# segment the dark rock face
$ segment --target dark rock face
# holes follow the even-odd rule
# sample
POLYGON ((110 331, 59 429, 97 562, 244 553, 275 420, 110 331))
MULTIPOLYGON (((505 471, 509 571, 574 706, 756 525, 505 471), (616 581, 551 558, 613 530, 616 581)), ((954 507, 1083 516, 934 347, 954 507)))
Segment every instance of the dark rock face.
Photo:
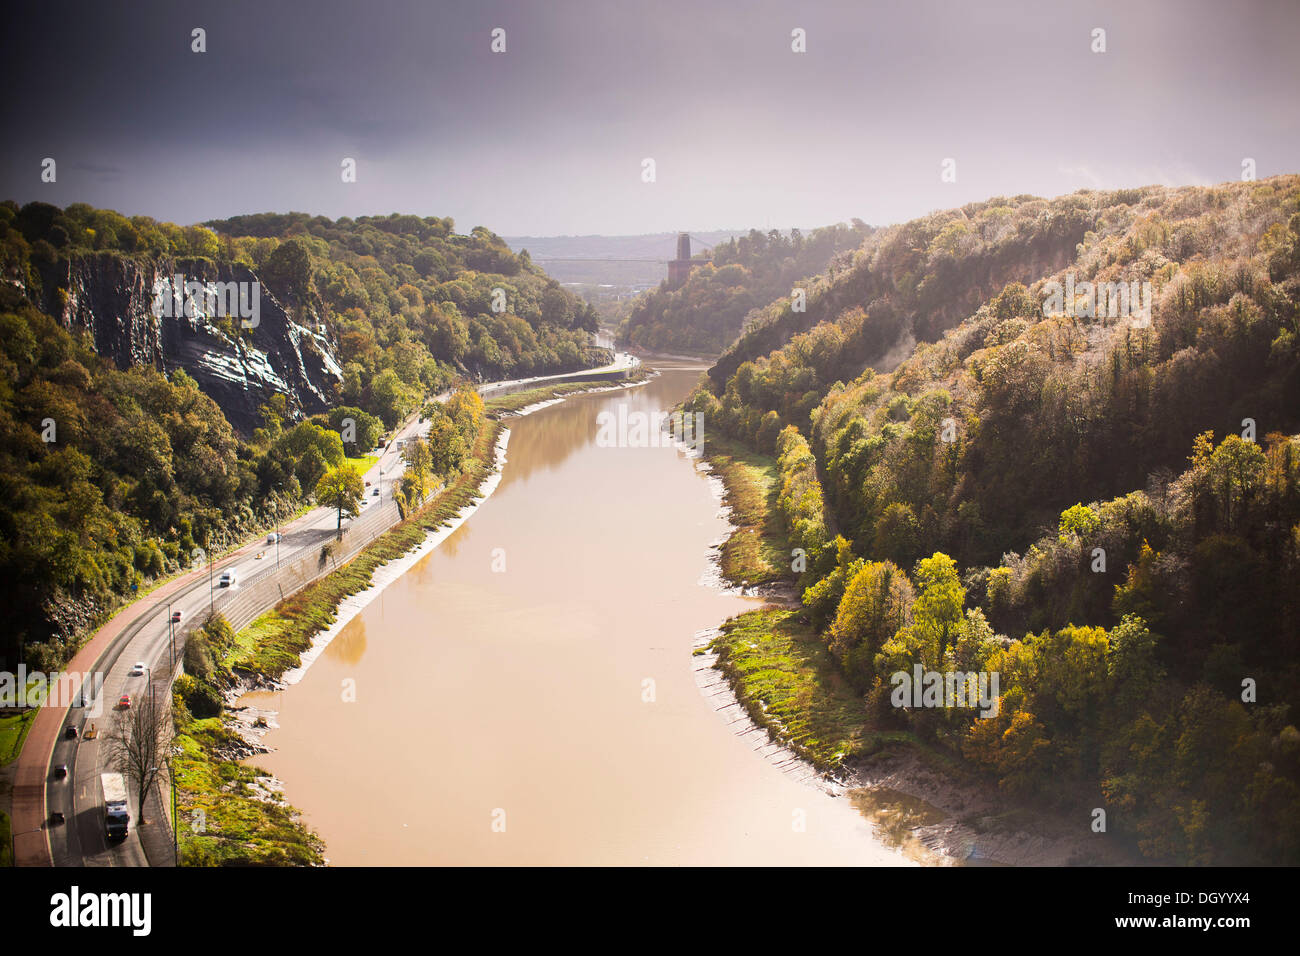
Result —
POLYGON ((234 427, 247 435, 260 424, 258 408, 277 392, 287 395, 290 407, 308 415, 325 410, 343 376, 326 337, 316 330, 315 315, 309 317, 310 328, 294 321, 272 292, 252 271, 241 265, 215 264, 205 260, 139 260, 108 254, 72 258, 65 277, 59 276, 66 295, 52 294, 43 307, 71 331, 88 330, 100 355, 113 360, 120 369, 147 365, 167 374, 183 368, 219 406, 234 427), (183 282, 238 283, 250 306, 256 289, 256 326, 250 329, 235 311, 225 320, 199 296, 193 317, 180 308, 169 308, 159 317, 157 305, 164 297, 179 305, 170 294, 178 274, 183 282))

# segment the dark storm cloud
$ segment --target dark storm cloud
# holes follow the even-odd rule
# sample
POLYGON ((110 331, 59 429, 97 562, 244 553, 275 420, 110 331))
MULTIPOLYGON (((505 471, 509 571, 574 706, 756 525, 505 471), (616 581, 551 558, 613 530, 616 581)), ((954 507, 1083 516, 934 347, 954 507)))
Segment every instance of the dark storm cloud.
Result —
POLYGON ((1300 169, 1300 130, 1293 92, 1300 87, 1300 6, 1287 2, 947 3, 630 2, 263 3, 13 3, 1 43, 6 77, 0 195, 57 202, 83 201, 182 222, 269 209, 300 209, 333 216, 400 211, 455 216, 462 229, 481 222, 502 233, 626 232, 756 225, 813 225, 855 216, 881 223, 1001 193, 1060 194, 1080 187, 1223 181, 1239 177, 1242 158, 1256 158, 1260 176, 1300 169), (358 183, 340 183, 342 157, 358 160, 358 183), (40 161, 58 160, 58 183, 40 183, 40 161), (507 30, 507 54, 490 53, 490 30, 507 30), (1088 49, 1093 27, 1107 29, 1107 53, 1088 49), (939 163, 957 159, 957 183, 939 182, 939 163), (793 27, 807 30, 807 54, 789 50, 793 27), (206 29, 207 54, 190 52, 192 28, 206 29), (641 160, 656 159, 658 182, 640 182, 641 160))

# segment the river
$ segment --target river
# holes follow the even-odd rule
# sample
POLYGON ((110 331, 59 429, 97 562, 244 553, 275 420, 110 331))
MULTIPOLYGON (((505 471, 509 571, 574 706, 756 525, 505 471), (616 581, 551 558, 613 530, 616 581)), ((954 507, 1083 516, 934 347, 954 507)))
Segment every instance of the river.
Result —
POLYGON ((910 861, 883 844, 848 799, 832 797, 784 774, 736 737, 694 682, 691 651, 697 633, 761 602, 710 587, 708 548, 727 531, 714 490, 697 464, 672 447, 600 447, 596 415, 626 402, 630 413, 669 409, 688 393, 701 371, 664 362, 661 375, 642 387, 576 396, 513 422, 501 484, 464 525, 384 591, 339 633, 298 683, 278 692, 247 694, 244 702, 278 712, 265 741, 273 752, 252 760, 284 781, 286 796, 324 839, 333 865, 556 864, 704 864, 891 865, 910 861))

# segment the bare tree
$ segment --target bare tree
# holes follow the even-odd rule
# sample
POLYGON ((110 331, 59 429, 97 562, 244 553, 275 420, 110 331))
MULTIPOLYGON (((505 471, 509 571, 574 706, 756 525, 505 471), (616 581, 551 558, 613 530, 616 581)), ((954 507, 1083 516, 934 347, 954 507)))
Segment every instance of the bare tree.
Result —
POLYGON ((109 764, 134 784, 137 791, 141 823, 145 823, 146 797, 163 771, 170 748, 173 731, 172 716, 166 702, 155 700, 154 694, 146 693, 132 707, 119 713, 107 737, 109 764))

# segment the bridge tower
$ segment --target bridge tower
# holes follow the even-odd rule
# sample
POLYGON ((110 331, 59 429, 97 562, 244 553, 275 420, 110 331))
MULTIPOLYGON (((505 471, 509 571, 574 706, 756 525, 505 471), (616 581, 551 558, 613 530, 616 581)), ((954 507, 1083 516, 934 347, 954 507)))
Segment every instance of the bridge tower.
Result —
POLYGON ((687 232, 680 232, 677 238, 676 258, 668 262, 668 284, 671 289, 679 288, 687 281, 691 268, 703 264, 707 259, 693 260, 691 254, 691 238, 687 232))

